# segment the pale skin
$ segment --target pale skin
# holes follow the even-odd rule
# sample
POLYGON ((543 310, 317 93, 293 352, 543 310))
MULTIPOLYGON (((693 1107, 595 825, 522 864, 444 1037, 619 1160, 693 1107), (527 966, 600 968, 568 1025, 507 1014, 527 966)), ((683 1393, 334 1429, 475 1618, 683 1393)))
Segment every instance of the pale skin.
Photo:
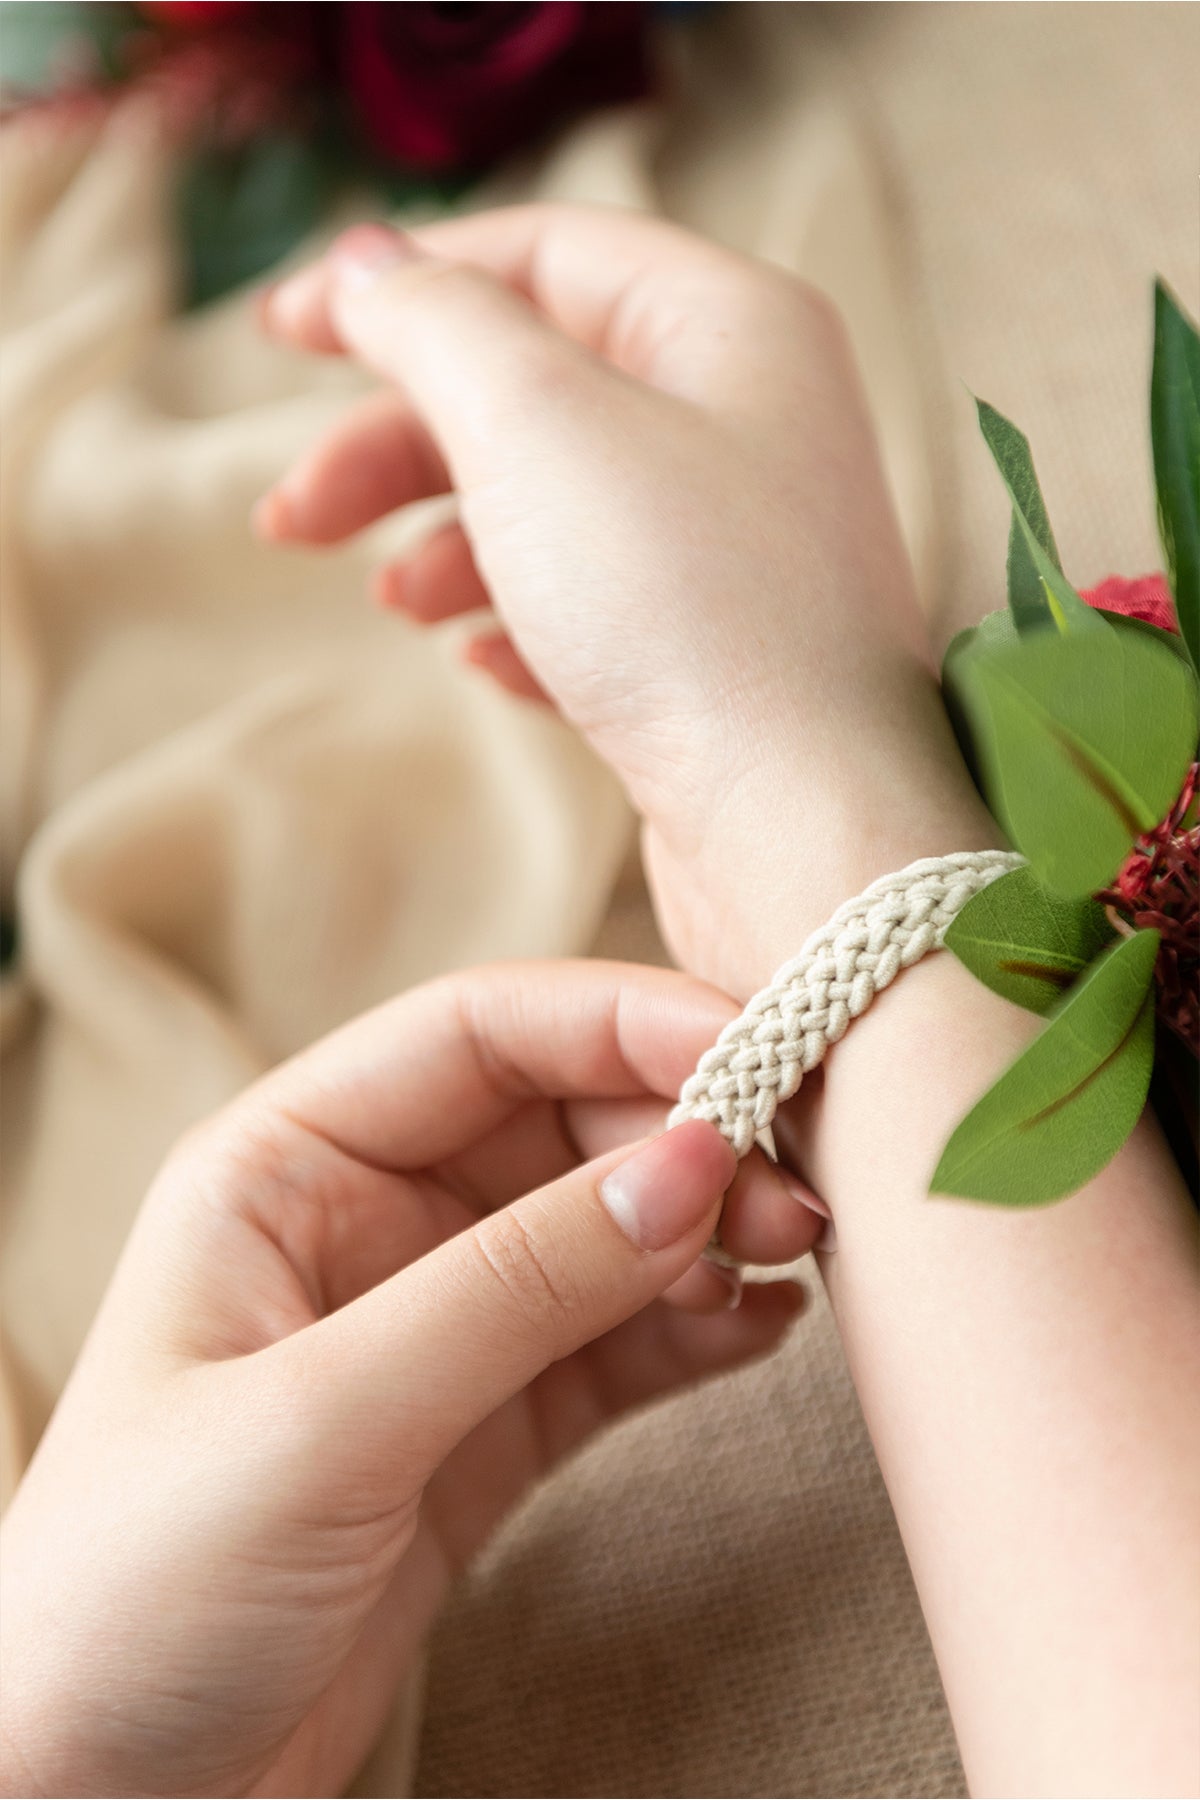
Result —
MULTIPOLYGON (((456 1458, 498 1454, 482 1420, 587 1386, 596 1355, 621 1363, 610 1407, 646 1397, 643 1331, 685 1337, 654 1389, 770 1347, 795 1304, 771 1287, 721 1312, 719 1277, 695 1263, 731 1168, 715 1134, 697 1125, 659 1139, 650 1206, 673 1207, 678 1236, 651 1252, 632 1244, 600 1193, 613 1146, 654 1128, 672 1084, 729 1002, 680 978, 598 971, 585 979, 662 997, 612 1089, 611 1041, 572 1089, 568 1165, 528 1160, 505 1140, 474 1231, 502 1233, 532 1326, 513 1334, 510 1283, 473 1249, 461 1210, 426 1219, 428 1105, 415 1096, 414 1148, 391 1137, 399 1092, 383 1014, 292 1066, 178 1153, 151 1197, 83 1361, 5 1527, 9 1792, 90 1767, 92 1791, 123 1792, 133 1758, 144 1786, 163 1792, 196 1710, 269 1664, 279 1676, 208 1791, 328 1791, 353 1771, 332 1766, 327 1709, 349 1707, 360 1755, 440 1598, 448 1563, 440 1494, 454 1494, 456 1458), (270 1571, 300 1589, 252 1614, 244 1639, 186 1576, 189 1556, 241 1566, 318 1517, 321 1547, 270 1571), (397 1230, 383 1267, 356 1232, 296 1227, 328 1213, 332 1188, 306 1156, 279 1155, 280 1129, 333 1137, 353 1168, 351 1220, 388 1200, 397 1230), (351 1570, 328 1529, 367 1470, 388 1498, 351 1570), (70 1629, 47 1633, 22 1585, 33 1562, 70 1629), (116 1543, 123 1582, 114 1591, 92 1550, 116 1543), (517 1210, 491 1211, 549 1179, 561 1185, 517 1210), (100 1666, 95 1706, 76 1706, 77 1682, 100 1666), (113 1474, 115 1440, 143 1480, 113 1474)), ((301 460, 259 510, 259 531, 291 545, 336 542, 407 501, 453 490, 460 520, 380 577, 380 598, 428 624, 487 604, 470 656, 510 688, 551 700, 615 769, 644 818, 647 871, 671 946, 692 973, 744 998, 851 892, 912 858, 996 841, 944 724, 929 648, 842 329, 824 301, 793 281, 653 222, 615 214, 528 208, 437 224, 408 239, 361 230, 266 298, 267 328, 302 349, 358 356, 386 385, 301 460)), ((929 1173, 952 1126, 1036 1027, 942 955, 905 974, 852 1029, 780 1127, 785 1159, 834 1214, 839 1249, 821 1267, 916 1578, 973 1793, 1186 1795, 1200 1784, 1200 1288, 1194 1214, 1151 1120, 1088 1188, 1059 1206, 1017 1215, 927 1197, 929 1173)), ((813 1241, 813 1215, 763 1163, 740 1175, 732 1247, 759 1257, 813 1241)), ((525 1037, 493 1044, 502 1074, 555 1070, 562 974, 517 975, 525 1037)), ((515 1470, 486 1463, 498 1508, 543 1464, 532 1455, 515 1470)), ((566 1449, 596 1412, 579 1404, 542 1446, 566 1449)), ((450 1539, 467 1555, 492 1520, 450 1539)))

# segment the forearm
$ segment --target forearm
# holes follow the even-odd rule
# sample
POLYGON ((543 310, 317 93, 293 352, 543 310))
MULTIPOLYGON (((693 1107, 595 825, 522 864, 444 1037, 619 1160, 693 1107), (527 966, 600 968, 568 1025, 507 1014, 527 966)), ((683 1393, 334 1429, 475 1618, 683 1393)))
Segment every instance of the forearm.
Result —
POLYGON ((1146 1121, 1119 1157, 1077 1197, 1042 1210, 1014 1213, 927 1196, 928 1175, 954 1123, 1036 1028, 943 955, 899 981, 830 1059, 824 1089, 810 1109, 810 1174, 836 1215, 840 1250, 826 1262, 826 1277, 854 1377, 917 1580, 973 1791, 1012 1794, 1192 1794, 1200 1777, 1200 1342, 1194 1218, 1157 1130, 1146 1121))
MULTIPOLYGON (((905 973, 856 1023, 794 1105, 803 1172, 833 1208, 839 1247, 823 1268, 854 1377, 917 1580, 973 1791, 1012 1793, 1192 1793, 1200 1776, 1200 1313, 1194 1216, 1155 1126, 1145 1121, 1118 1159, 1075 1198, 1041 1210, 1014 1212, 928 1196, 928 1178, 955 1123, 1037 1029, 1036 1021, 987 992, 947 954, 905 973)), ((987 828, 969 795, 927 815, 894 805, 852 852, 831 844, 825 861, 835 870, 824 913, 873 877, 922 854, 975 846, 987 828)), ((778 849, 740 887, 741 940, 759 983, 821 922, 811 855, 778 849)), ((741 868, 750 851, 728 851, 741 868)))

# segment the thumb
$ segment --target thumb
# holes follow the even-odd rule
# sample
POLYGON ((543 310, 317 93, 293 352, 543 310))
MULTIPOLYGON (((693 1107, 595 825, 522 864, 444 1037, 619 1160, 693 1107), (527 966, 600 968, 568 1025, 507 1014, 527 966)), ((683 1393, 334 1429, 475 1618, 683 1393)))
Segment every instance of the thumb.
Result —
POLYGON ((375 1473, 390 1471, 421 1483, 468 1432, 548 1366, 631 1317, 668 1288, 702 1253, 737 1165, 733 1150, 712 1125, 692 1119, 649 1141, 593 1161, 486 1218, 339 1311, 274 1348, 302 1358, 305 1367, 295 1375, 321 1410, 369 1422, 362 1436, 375 1473))
POLYGON ((522 298, 479 270, 435 257, 404 233, 373 224, 349 231, 335 244, 327 263, 329 317, 342 344, 379 373, 400 384, 423 419, 460 488, 494 473, 497 445, 504 445, 506 464, 521 441, 512 427, 549 421, 548 407, 564 420, 576 419, 590 389, 613 385, 614 374, 589 351, 560 332, 522 298))

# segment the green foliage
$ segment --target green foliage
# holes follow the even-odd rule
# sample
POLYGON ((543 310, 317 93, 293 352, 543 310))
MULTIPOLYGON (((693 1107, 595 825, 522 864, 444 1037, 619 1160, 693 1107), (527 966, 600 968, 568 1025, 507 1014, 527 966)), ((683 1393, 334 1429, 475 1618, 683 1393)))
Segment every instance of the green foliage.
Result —
POLYGON ((184 296, 187 305, 200 306, 269 270, 318 224, 330 196, 333 176, 319 145, 296 136, 277 134, 257 138, 237 149, 212 148, 199 152, 181 168, 177 192, 178 221, 184 256, 184 296))
POLYGON ((1151 382, 1151 425, 1160 531, 1181 634, 1194 666, 1200 670, 1200 333, 1161 280, 1155 289, 1155 335, 1151 382))
POLYGON ((1175 656, 1188 669, 1192 668, 1191 658, 1181 636, 1176 632, 1165 630, 1148 621, 1127 615, 1112 612, 1107 609, 1098 609, 1112 626, 1119 631, 1130 632, 1147 636, 1175 656))
POLYGON ((943 1153, 930 1190, 1012 1206, 1044 1204, 1079 1188, 1105 1165, 1131 1130, 1145 1102, 1154 1060, 1154 974, 1159 935, 1143 930, 1114 944, 1107 915, 1090 896, 1110 884, 1138 837, 1154 829, 1174 804, 1196 750, 1200 706, 1200 334, 1163 284, 1157 284, 1151 417, 1160 525, 1182 635, 1086 605, 1065 578, 1026 437, 988 403, 976 402, 980 427, 1013 503, 1008 559, 1008 612, 993 614, 951 641, 943 666, 943 692, 960 744, 993 813, 1030 865, 993 883, 967 905, 947 933, 946 944, 977 977, 999 994, 1048 1018, 1046 1029, 961 1122, 943 1153))
POLYGON ((1027 866, 996 879, 971 899, 949 928, 944 943, 988 988, 1035 1013, 1047 1013, 1114 934, 1103 909, 1091 899, 1064 900, 1044 888, 1027 866))
POLYGON ((1081 898, 1109 883, 1138 835, 1155 827, 1174 801, 1194 752, 1200 708, 1195 677, 1178 656, 1149 633, 1110 629, 1102 623, 1100 632, 1062 636, 1043 628, 1006 643, 996 635, 959 645, 946 670, 955 712, 965 724, 988 804, 1013 843, 1030 861, 1038 878, 1062 896, 1081 898))
POLYGON ((1008 600, 1014 620, 1020 631, 1052 625, 1061 632, 1096 632, 1102 623, 1064 577, 1026 436, 986 401, 975 400, 980 427, 1013 503, 1008 560, 1008 600))
POLYGON ((978 788, 984 790, 978 737, 979 727, 966 703, 966 684, 969 661, 993 645, 1017 643, 1018 635, 1012 614, 1009 610, 988 613, 976 626, 970 626, 956 633, 947 647, 942 664, 941 679, 943 699, 964 759, 978 788))
POLYGON ((1129 1136, 1145 1105, 1154 1055, 1153 975, 1159 935, 1151 931, 1135 933, 1102 952, 1084 977, 1053 1010, 1046 1028, 964 1118, 947 1144, 931 1182, 931 1192, 1016 1207, 1046 1204, 1077 1190, 1102 1169, 1129 1136))

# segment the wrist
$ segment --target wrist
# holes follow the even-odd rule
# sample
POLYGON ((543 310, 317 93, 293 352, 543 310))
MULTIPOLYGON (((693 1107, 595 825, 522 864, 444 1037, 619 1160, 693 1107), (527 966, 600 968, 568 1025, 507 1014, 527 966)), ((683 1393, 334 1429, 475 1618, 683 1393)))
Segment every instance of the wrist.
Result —
POLYGON ((890 748, 877 737, 839 751, 837 768, 817 767, 787 750, 761 756, 755 768, 727 784, 702 821, 694 812, 682 828, 677 815, 669 830, 649 821, 644 841, 647 872, 665 936, 681 965, 744 1000, 764 983, 841 904, 879 877, 916 860, 956 851, 997 847, 1002 840, 954 748, 947 727, 942 741, 917 754, 912 743, 890 748))

